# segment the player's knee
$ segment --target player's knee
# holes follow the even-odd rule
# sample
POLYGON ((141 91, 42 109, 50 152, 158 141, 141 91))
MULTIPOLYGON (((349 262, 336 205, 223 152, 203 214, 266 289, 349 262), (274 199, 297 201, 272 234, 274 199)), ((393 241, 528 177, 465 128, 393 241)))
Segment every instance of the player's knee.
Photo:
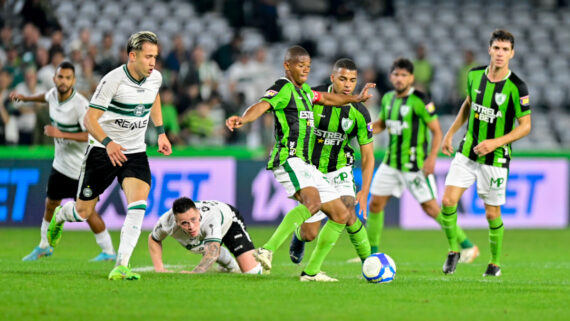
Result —
POLYGON ((373 197, 370 203, 369 208, 370 212, 377 213, 381 211, 382 211, 382 206, 381 202, 377 198, 373 197))
POLYGON ((303 241, 307 242, 311 242, 312 241, 317 237, 319 230, 320 229, 301 229, 301 235, 303 239, 303 241))
POLYGON ((442 205, 448 207, 456 206, 457 204, 457 200, 447 195, 444 195, 442 199, 442 205))
POLYGON ((307 201, 303 203, 309 210, 312 215, 313 215, 319 211, 322 205, 320 200, 318 199, 313 199, 311 200, 307 200, 307 201))

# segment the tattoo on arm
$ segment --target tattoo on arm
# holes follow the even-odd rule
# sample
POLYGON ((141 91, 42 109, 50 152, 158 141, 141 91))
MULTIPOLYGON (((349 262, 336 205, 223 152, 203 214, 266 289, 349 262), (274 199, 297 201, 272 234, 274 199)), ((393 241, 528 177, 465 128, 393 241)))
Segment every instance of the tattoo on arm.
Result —
POLYGON ((210 242, 205 245, 205 252, 202 259, 198 265, 194 268, 192 272, 197 273, 205 273, 212 265, 218 259, 220 251, 220 243, 214 242, 210 242))

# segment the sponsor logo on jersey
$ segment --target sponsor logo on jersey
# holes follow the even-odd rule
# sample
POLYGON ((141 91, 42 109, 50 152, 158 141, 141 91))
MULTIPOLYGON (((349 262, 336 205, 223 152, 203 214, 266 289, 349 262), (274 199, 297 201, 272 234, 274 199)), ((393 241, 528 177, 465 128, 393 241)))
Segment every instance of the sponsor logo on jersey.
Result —
POLYGON ((429 113, 431 114, 435 112, 435 106, 433 102, 429 102, 431 103, 428 103, 425 107, 428 112, 429 113))
POLYGON ((341 145, 342 143, 346 138, 346 134, 337 132, 331 132, 315 128, 313 132, 317 138, 316 142, 319 144, 330 145, 341 145))
POLYGON ((353 126, 354 122, 352 119, 346 118, 342 118, 341 121, 341 125, 342 129, 346 132, 353 126))
POLYGON ((278 92, 274 90, 267 90, 265 94, 264 93, 264 98, 269 98, 273 97, 278 94, 278 92))
POLYGON ((402 105, 400 108, 400 113, 402 117, 405 117, 408 113, 410 111, 410 107, 407 105, 402 105))
POLYGON ((503 117, 502 112, 499 110, 495 111, 491 108, 486 107, 472 102, 471 107, 472 109, 475 113, 475 118, 488 123, 492 123, 494 122, 496 118, 503 117))
POLYGON ((373 123, 371 122, 367 124, 367 129, 369 132, 373 132, 373 123))
POLYGON ((146 128, 148 124, 148 119, 141 120, 137 121, 130 121, 123 119, 116 119, 114 124, 122 128, 127 128, 131 130, 139 129, 142 128, 146 128))
POLYGON ((506 100, 506 94, 500 93, 495 93, 495 101, 499 106, 503 104, 506 100))
POLYGON ((530 102, 529 100, 529 96, 527 95, 528 96, 521 97, 520 100, 520 105, 527 106, 528 106, 530 102))
POLYGON ((299 118, 302 119, 307 119, 308 126, 313 127, 314 127, 314 115, 312 111, 300 111, 299 114, 299 118))
POLYGON ((389 134, 397 135, 401 135, 403 130, 409 128, 408 123, 397 120, 386 120, 386 126, 388 130, 389 134))

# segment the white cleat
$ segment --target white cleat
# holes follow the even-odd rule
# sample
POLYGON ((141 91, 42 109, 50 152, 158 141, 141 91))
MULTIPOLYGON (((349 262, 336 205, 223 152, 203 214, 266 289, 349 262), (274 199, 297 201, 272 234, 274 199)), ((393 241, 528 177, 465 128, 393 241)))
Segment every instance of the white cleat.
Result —
POLYGON ((260 249, 255 249, 253 255, 256 261, 260 263, 262 265, 264 272, 264 274, 270 274, 270 271, 272 267, 272 251, 262 248, 258 248, 260 249))
POLYGON ((301 273, 300 280, 302 282, 309 282, 313 281, 318 282, 338 282, 338 279, 337 279, 330 277, 323 272, 322 271, 314 275, 309 275, 304 272, 301 273))
POLYGON ((480 253, 478 248, 475 244, 473 247, 469 248, 462 249, 460 252, 460 256, 459 263, 471 263, 478 257, 480 253))

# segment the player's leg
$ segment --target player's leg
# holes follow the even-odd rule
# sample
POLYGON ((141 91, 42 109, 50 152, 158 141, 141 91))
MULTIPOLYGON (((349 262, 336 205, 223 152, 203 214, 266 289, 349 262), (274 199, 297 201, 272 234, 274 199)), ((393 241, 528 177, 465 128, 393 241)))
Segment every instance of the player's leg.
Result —
POLYGON ((366 223, 367 227, 367 231, 371 248, 371 253, 375 253, 378 252, 382 234, 384 222, 384 209, 387 203, 391 196, 389 195, 373 195, 370 203, 369 208, 368 218, 366 223))
POLYGON ((349 217, 346 225, 346 229, 350 240, 357 253, 358 257, 363 261, 371 255, 371 248, 369 240, 368 234, 364 226, 356 214, 355 207, 356 198, 352 196, 340 196, 343 203, 347 208, 349 212, 349 217))
POLYGON ((234 213, 233 221, 230 227, 222 239, 222 242, 235 257, 242 273, 249 274, 262 274, 263 270, 262 265, 258 262, 254 256, 255 247, 247 230, 243 218, 237 209, 230 206, 234 213))
MULTIPOLYGON (((50 246, 48 239, 48 228, 53 215, 54 211, 61 203, 61 199, 57 200, 53 200, 46 196, 45 204, 45 208, 40 229, 40 241, 39 245, 34 248, 33 251, 22 259, 24 261, 33 261, 37 260, 42 257, 47 257, 52 255, 54 251, 52 246, 50 246)), ((48 190, 49 188, 49 182, 48 184, 48 190)))
POLYGON ((94 262, 103 261, 114 261, 116 258, 116 254, 113 246, 111 237, 106 227, 104 222, 98 213, 94 212, 87 220, 87 222, 95 236, 96 242, 101 248, 102 252, 94 258, 90 260, 94 262))
POLYGON ((219 264, 218 270, 219 272, 232 273, 240 273, 241 271, 239 266, 236 260, 231 254, 227 248, 221 245, 220 249, 220 253, 218 259, 215 261, 219 264))
POLYGON ((293 263, 298 264, 301 262, 304 256, 305 242, 310 242, 314 240, 317 236, 319 232, 321 224, 322 219, 326 218, 326 215, 320 211, 314 215, 304 222, 301 226, 296 228, 293 234, 292 239, 290 244, 289 253, 290 258, 293 263))
POLYGON ((491 257, 488 267, 483 276, 500 276, 501 272, 500 267, 500 262, 502 247, 504 230, 504 226, 502 221, 501 214, 500 206, 496 206, 485 204, 486 215, 489 225, 489 241, 490 245, 491 257))

